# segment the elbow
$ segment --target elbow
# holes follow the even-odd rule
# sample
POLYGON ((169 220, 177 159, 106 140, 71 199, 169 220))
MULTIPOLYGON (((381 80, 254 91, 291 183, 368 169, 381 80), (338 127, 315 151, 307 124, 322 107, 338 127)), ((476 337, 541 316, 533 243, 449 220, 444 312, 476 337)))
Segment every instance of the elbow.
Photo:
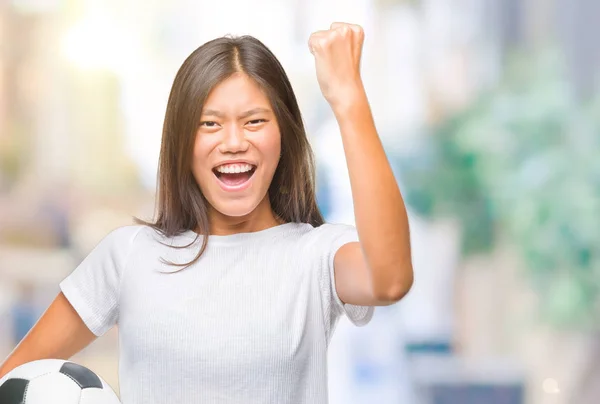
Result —
POLYGON ((403 282, 396 285, 392 285, 388 290, 385 296, 386 300, 389 304, 393 304, 398 302, 408 294, 412 286, 412 276, 411 279, 403 282))
POLYGON ((392 281, 388 280, 381 287, 377 288, 376 299, 381 302, 381 305, 390 305, 398 302, 407 295, 412 287, 414 280, 412 266, 411 266, 406 270, 402 271, 402 274, 392 281))

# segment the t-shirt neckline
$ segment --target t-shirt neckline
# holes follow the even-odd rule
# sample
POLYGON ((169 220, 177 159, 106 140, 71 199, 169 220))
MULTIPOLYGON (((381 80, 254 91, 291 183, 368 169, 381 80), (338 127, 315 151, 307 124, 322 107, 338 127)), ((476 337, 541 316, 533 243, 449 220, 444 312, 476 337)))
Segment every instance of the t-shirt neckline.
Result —
MULTIPOLYGON (((303 223, 288 222, 265 229, 253 232, 245 232, 228 235, 208 235, 208 244, 229 244, 249 241, 261 239, 265 237, 281 235, 293 229, 294 229, 307 224, 303 223)), ((183 236, 190 239, 195 239, 202 240, 202 235, 192 230, 188 230, 180 234, 183 236)))

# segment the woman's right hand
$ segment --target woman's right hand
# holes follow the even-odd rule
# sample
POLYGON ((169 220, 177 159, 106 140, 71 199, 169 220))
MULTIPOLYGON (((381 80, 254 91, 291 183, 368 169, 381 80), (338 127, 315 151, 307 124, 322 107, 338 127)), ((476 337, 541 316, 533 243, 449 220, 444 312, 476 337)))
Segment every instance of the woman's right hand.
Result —
POLYGON ((97 338, 87 327, 73 307, 61 291, 35 325, 12 352, 0 367, 0 379, 15 368, 29 362, 42 359, 62 359, 67 360, 87 346, 97 338))

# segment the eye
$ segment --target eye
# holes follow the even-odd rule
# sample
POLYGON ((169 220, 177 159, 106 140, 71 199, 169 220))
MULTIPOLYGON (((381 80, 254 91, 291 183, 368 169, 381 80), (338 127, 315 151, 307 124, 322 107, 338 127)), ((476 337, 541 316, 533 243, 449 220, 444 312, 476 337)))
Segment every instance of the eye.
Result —
POLYGON ((201 128, 202 127, 213 128, 217 126, 219 124, 213 121, 204 121, 200 123, 201 128))
POLYGON ((267 122, 265 119, 256 119, 248 122, 247 124, 252 125, 259 125, 259 124, 267 122))

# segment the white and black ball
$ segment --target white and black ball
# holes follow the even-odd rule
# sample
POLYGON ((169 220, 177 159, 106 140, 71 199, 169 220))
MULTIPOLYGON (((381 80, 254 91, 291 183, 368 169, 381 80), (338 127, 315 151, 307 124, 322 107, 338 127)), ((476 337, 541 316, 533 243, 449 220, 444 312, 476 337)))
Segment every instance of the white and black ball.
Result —
POLYGON ((56 359, 45 359, 27 363, 16 368, 0 379, 0 403, 5 404, 120 404, 118 397, 107 383, 96 374, 87 368, 73 362, 56 359))

